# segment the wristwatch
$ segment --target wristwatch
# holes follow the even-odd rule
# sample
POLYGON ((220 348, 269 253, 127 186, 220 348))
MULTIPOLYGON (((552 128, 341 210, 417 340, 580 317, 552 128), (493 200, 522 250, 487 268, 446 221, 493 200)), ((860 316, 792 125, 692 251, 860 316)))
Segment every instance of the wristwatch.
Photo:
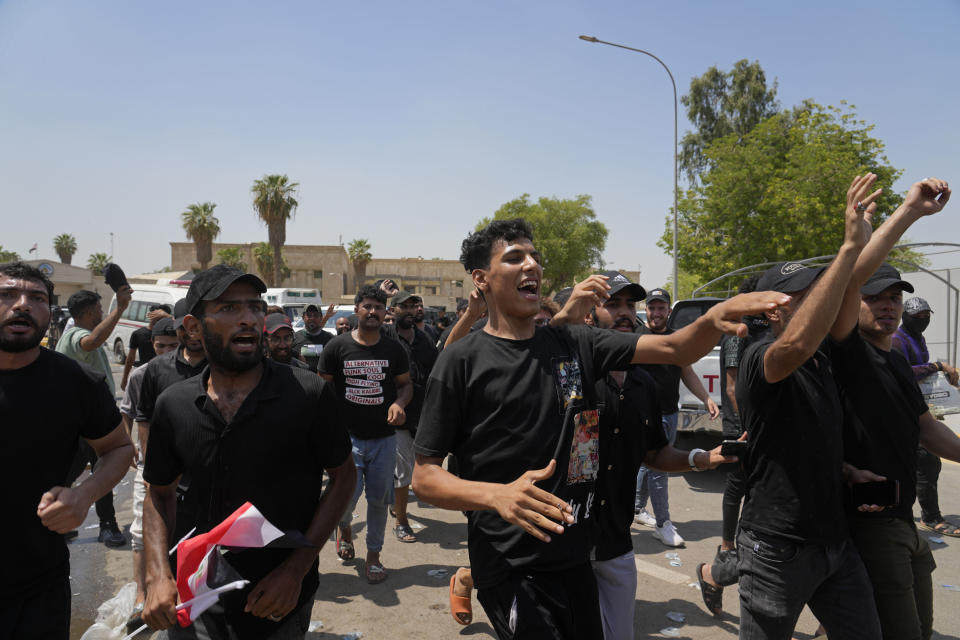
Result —
POLYGON ((699 453, 706 453, 706 451, 700 448, 695 448, 689 452, 688 457, 688 463, 692 471, 702 471, 702 469, 698 468, 695 463, 695 456, 699 453))

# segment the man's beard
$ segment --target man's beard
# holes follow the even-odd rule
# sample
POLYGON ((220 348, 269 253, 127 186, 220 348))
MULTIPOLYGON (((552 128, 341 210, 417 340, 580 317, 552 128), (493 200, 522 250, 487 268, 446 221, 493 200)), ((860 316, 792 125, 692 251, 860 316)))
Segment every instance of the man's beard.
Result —
POLYGON ((628 318, 624 318, 615 322, 613 326, 614 329, 618 329, 621 327, 628 327, 631 332, 634 332, 636 329, 636 322, 632 321, 628 318))
POLYGON ((254 350, 247 354, 238 354, 229 349, 229 344, 221 340, 219 336, 211 332, 205 323, 202 324, 204 350, 208 361, 219 369, 238 374, 249 370, 257 366, 261 360, 263 352, 262 345, 262 335, 258 335, 258 339, 254 350))
POLYGON ((398 328, 405 330, 409 329, 413 327, 415 323, 415 318, 411 315, 408 314, 395 319, 398 328))
POLYGON ((44 332, 40 330, 34 319, 26 313, 15 314, 10 320, 0 325, 0 351, 11 353, 20 353, 28 351, 35 348, 40 345, 44 336, 44 332), (34 330, 32 333, 9 336, 3 335, 2 328, 16 320, 20 320, 28 322, 34 330))

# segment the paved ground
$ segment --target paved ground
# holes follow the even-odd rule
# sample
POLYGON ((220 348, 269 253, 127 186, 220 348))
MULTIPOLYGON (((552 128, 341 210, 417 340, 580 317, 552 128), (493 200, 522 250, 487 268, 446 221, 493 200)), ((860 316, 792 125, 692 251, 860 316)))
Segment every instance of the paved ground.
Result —
MULTIPOLYGON (((324 625, 307 636, 313 640, 337 640, 352 632, 361 632, 365 640, 406 638, 433 639, 456 637, 493 638, 493 633, 480 607, 475 605, 473 624, 462 628, 449 615, 447 600, 449 575, 467 562, 465 520, 461 514, 412 503, 410 515, 421 541, 405 545, 388 533, 382 559, 390 574, 385 583, 371 587, 362 577, 362 560, 343 564, 335 555, 333 541, 322 550, 320 560, 321 586, 317 593, 312 618, 324 625)), ((697 564, 711 559, 719 542, 722 474, 718 472, 677 474, 670 480, 671 513, 688 546, 677 551, 683 566, 674 568, 665 554, 672 551, 651 537, 651 530, 636 525, 633 538, 639 577, 635 623, 636 638, 668 637, 660 631, 674 625, 665 617, 669 611, 685 614, 686 622, 674 637, 693 639, 736 638, 738 617, 736 588, 729 588, 723 599, 728 612, 719 622, 706 613, 692 575, 697 564)), ((97 606, 130 580, 130 548, 107 549, 96 541, 97 520, 92 510, 78 538, 71 543, 73 602, 73 638, 78 638, 92 621, 97 606)), ((960 629, 960 592, 945 589, 942 584, 960 584, 960 538, 945 538, 944 544, 931 544, 939 567, 935 573, 935 639, 958 638, 956 629, 960 629)), ((960 522, 960 465, 945 463, 941 481, 941 507, 956 522, 960 522)), ((117 488, 116 506, 121 527, 128 527, 132 472, 117 488)), ((358 535, 357 556, 362 558, 365 552, 364 537, 365 505, 361 501, 354 521, 358 535)), ((805 611, 794 637, 801 639, 811 638, 817 622, 805 611)), ((679 446, 686 448, 708 444, 701 436, 682 436, 679 446)), ((960 433, 960 416, 949 420, 954 430, 960 433)))

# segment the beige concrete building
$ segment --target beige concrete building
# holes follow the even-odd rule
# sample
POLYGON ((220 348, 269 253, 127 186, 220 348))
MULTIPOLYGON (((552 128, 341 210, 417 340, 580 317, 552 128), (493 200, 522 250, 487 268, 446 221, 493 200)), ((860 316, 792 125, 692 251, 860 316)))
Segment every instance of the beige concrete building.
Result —
MULTIPOLYGON (((401 289, 413 292, 423 297, 425 305, 442 307, 453 311, 458 299, 466 296, 474 288, 458 260, 425 259, 421 257, 374 258, 366 266, 365 284, 384 278, 392 278, 401 289)), ((283 259, 291 273, 280 286, 319 289, 324 300, 331 303, 353 303, 353 296, 357 289, 356 275, 343 245, 288 245, 283 247, 283 259)), ((171 271, 176 272, 199 268, 193 242, 171 242, 171 271)), ((256 272, 256 264, 253 258, 254 243, 238 244, 214 243, 212 264, 216 264, 218 250, 234 247, 240 249, 248 270, 256 272)))
POLYGON ((41 270, 51 279, 55 287, 54 292, 55 300, 50 301, 54 304, 65 306, 70 295, 82 289, 96 291, 101 297, 101 305, 106 312, 113 297, 113 292, 100 275, 94 275, 93 271, 84 267, 73 265, 68 265, 55 260, 43 259, 22 261, 41 270))

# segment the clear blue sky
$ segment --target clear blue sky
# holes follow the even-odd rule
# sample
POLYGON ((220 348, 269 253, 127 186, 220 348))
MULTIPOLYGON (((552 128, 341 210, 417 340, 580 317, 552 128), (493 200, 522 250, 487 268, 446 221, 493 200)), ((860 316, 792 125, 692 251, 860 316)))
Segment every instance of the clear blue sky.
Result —
MULTIPOLYGON (((285 173, 301 184, 300 209, 288 228, 288 243, 331 244, 366 236, 376 256, 458 257, 460 241, 479 219, 520 194, 556 196, 592 195, 598 216, 611 229, 605 259, 614 267, 641 269, 643 285, 661 285, 670 273, 670 258, 655 246, 672 200, 672 96, 667 75, 654 59, 577 39, 579 33, 650 50, 670 64, 681 92, 712 64, 727 69, 740 58, 760 61, 785 107, 810 97, 822 104, 853 103, 884 142, 892 164, 906 171, 896 189, 933 174, 960 184, 957 129, 960 4, 955 0, 920 2, 814 0, 802 3, 692 1, 364 2, 88 2, 1 0, 0 5, 0 184, 3 228, 0 245, 24 254, 37 241, 41 257, 55 257, 51 239, 61 231, 75 234, 80 248, 74 262, 84 264, 90 252, 109 252, 109 232, 116 233, 115 259, 131 273, 147 271, 170 263, 169 241, 184 240, 178 214, 191 202, 215 201, 226 243, 267 239, 251 208, 249 186, 265 173, 285 173)), ((910 233, 912 240, 960 240, 960 194, 940 219, 922 221, 910 233)), ((680 135, 690 128, 681 108, 680 135)))

